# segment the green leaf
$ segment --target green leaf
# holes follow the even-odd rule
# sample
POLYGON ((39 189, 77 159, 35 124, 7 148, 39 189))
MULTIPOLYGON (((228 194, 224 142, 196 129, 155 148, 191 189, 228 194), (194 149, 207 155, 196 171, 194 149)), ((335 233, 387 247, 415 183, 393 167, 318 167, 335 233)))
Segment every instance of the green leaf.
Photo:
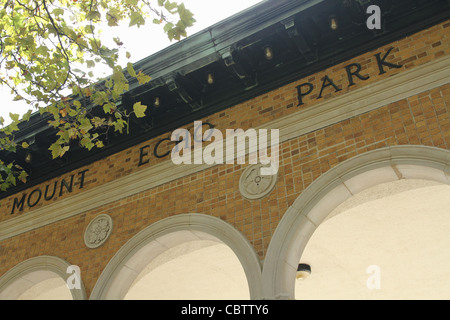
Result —
POLYGON ((86 20, 90 20, 91 21, 96 20, 100 20, 101 16, 100 12, 93 10, 95 11, 90 11, 86 16, 86 20))
POLYGON ((146 75, 141 71, 137 74, 137 76, 136 77, 139 83, 140 84, 142 85, 148 83, 151 79, 151 77, 146 75))
POLYGON ((59 157, 61 157, 71 148, 68 146, 63 146, 57 143, 55 143, 51 145, 49 149, 52 153, 52 157, 55 159, 59 157))
POLYGON ((19 119, 20 115, 18 114, 9 113, 9 115, 12 121, 13 120, 15 122, 19 122, 19 119))
POLYGON ((112 27, 114 26, 118 26, 119 24, 120 16, 120 12, 118 9, 114 8, 112 8, 106 15, 106 17, 108 21, 108 26, 112 27))
MULTIPOLYGON (((167 1, 164 6, 168 12, 169 11, 172 14, 174 14, 173 10, 177 8, 177 3, 173 2, 167 1)), ((180 8, 179 9, 180 11, 180 8)))
POLYGON ((80 120, 79 130, 82 131, 87 132, 93 128, 93 125, 92 125, 90 120, 86 118, 84 118, 80 120))
POLYGON ((27 110, 29 111, 22 116, 22 121, 29 121, 32 113, 33 111, 31 110, 27 110))
POLYGON ((174 24, 170 22, 166 24, 163 29, 166 33, 174 27, 174 24))
POLYGON ((51 145, 49 149, 51 151, 53 159, 55 159, 59 157, 62 150, 62 149, 61 145, 55 143, 51 145))
POLYGON ((18 177, 18 179, 24 183, 26 182, 28 175, 28 173, 24 171, 21 171, 18 177))
POLYGON ((123 45, 123 43, 120 39, 119 37, 114 37, 113 40, 116 44, 116 45, 121 46, 123 45))
POLYGON ((16 186, 16 179, 13 174, 9 174, 6 180, 6 182, 10 183, 11 185, 16 186))
POLYGON ((95 66, 95 61, 91 60, 86 60, 86 66, 89 68, 94 68, 95 66))
POLYGON ((130 76, 135 77, 137 77, 137 75, 133 67, 133 64, 130 62, 128 62, 127 65, 127 70, 130 76))
POLYGON ((64 14, 64 10, 61 8, 55 8, 52 12, 55 16, 62 15, 64 14))
POLYGON ((111 114, 114 110, 115 112, 114 107, 112 104, 108 103, 107 103, 103 105, 103 109, 105 114, 111 114))
POLYGON ((80 141, 81 145, 89 150, 91 150, 95 145, 92 140, 93 139, 87 138, 89 137, 85 137, 80 141))
POLYGON ((140 118, 145 117, 145 111, 147 110, 147 106, 141 104, 141 102, 138 102, 134 104, 133 109, 135 113, 136 117, 140 118))
POLYGON ((126 126, 127 122, 121 119, 116 120, 118 121, 113 122, 113 123, 115 130, 115 131, 119 131, 121 133, 123 132, 123 128, 126 126))
MULTIPOLYGON (((132 110, 120 110, 114 101, 120 101, 121 96, 129 89, 129 78, 134 77, 141 86, 147 83, 152 79, 138 69, 136 65, 127 64, 125 70, 119 64, 119 57, 132 58, 120 39, 113 35, 111 47, 100 39, 100 30, 109 26, 116 26, 123 20, 129 19, 129 25, 140 27, 148 21, 160 24, 169 39, 179 39, 186 34, 186 28, 194 21, 192 13, 184 7, 183 1, 167 0, 110 0, 93 1, 89 0, 47 1, 25 0, 0 0, 0 81, 10 87, 13 99, 22 101, 35 108, 56 134, 47 147, 54 158, 63 156, 69 149, 69 144, 76 141, 88 149, 104 146, 98 138, 108 134, 108 130, 127 133, 130 129, 130 120, 133 113, 138 117, 145 117, 148 107, 140 103, 135 104, 132 110), (103 63, 113 72, 111 76, 97 83, 97 68, 103 63), (70 89, 73 99, 64 99, 70 89), (92 114, 87 106, 93 107, 92 114), (152 7, 145 5, 151 3, 152 7)), ((32 110, 21 117, 13 111, 10 116, 12 120, 0 118, 0 149, 13 152, 29 147, 27 143, 14 141, 14 134, 19 131, 20 123, 31 120, 32 110)), ((5 190, 18 181, 26 181, 26 173, 21 174, 22 168, 11 167, 9 163, 3 164, 0 159, 0 190, 5 190)), ((27 123, 23 123, 23 127, 27 129, 27 123)))
POLYGON ((89 34, 90 32, 90 34, 94 34, 95 26, 91 25, 87 25, 84 27, 84 31, 89 34))
POLYGON ((130 27, 135 25, 139 27, 140 26, 145 24, 145 20, 141 13, 137 12, 133 12, 130 17, 130 21, 129 25, 130 27))

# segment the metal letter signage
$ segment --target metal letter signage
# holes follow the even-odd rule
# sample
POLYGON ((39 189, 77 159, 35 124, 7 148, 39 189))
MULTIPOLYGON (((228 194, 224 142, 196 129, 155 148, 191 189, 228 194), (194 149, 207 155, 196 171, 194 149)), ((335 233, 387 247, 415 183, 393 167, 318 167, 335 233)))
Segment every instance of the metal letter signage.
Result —
MULTIPOLYGON (((367 81, 370 77, 370 75, 361 74, 362 66, 357 63, 353 63, 345 67, 347 75, 348 83, 348 87, 355 85, 356 78, 362 81, 367 81)), ((404 67, 401 65, 399 65, 386 61, 389 55, 394 48, 392 46, 382 57, 380 52, 375 55, 378 68, 380 72, 379 75, 386 73, 385 67, 398 69, 404 67)), ((314 91, 314 84, 307 82, 296 87, 298 95, 298 106, 305 105, 304 98, 309 95, 314 91)), ((333 80, 333 79, 326 75, 323 80, 317 99, 321 99, 323 95, 325 90, 329 91, 328 87, 332 87, 336 93, 342 90, 333 80)))
MULTIPOLYGON (((178 142, 171 141, 171 138, 163 138, 157 142, 153 148, 153 154, 156 158, 161 159, 167 157, 171 154, 172 147, 168 148, 164 148, 166 144, 170 144, 174 145, 178 142)), ((140 150, 138 166, 140 166, 150 163, 149 155, 150 145, 146 145, 142 147, 141 146, 140 150)), ((211 123, 205 122, 201 126, 207 126, 209 130, 215 127, 211 123)), ((194 136, 196 137, 198 133, 194 131, 194 136)))
MULTIPOLYGON (((31 191, 29 194, 25 193, 20 196, 14 199, 12 208, 11 215, 14 214, 16 209, 20 212, 24 210, 25 205, 30 208, 36 206, 41 200, 48 201, 52 200, 56 193, 57 187, 59 191, 58 195, 61 196, 66 192, 71 193, 73 192, 75 174, 72 174, 68 180, 62 179, 46 186, 44 191, 39 187, 31 191)), ((85 175, 89 170, 85 170, 78 173, 77 176, 79 176, 79 180, 78 188, 81 189, 84 187, 85 175)))

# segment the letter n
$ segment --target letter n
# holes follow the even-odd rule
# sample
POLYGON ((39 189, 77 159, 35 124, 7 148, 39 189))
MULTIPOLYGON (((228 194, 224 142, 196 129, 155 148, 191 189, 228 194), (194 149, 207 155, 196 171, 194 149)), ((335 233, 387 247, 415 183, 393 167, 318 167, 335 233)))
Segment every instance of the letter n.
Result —
POLYGON ((73 188, 74 176, 75 175, 71 175, 70 182, 70 184, 69 184, 63 179, 61 182, 59 197, 63 195, 63 188, 65 187, 68 192, 71 193, 73 188))

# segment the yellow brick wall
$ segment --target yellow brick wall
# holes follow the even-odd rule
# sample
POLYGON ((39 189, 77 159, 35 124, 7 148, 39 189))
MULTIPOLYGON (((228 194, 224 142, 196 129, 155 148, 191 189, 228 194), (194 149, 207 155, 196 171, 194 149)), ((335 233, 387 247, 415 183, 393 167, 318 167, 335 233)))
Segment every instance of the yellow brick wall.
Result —
MULTIPOLYGON (((259 255, 263 260, 272 236, 283 214, 301 193, 316 179, 331 168, 344 161, 362 153, 387 146, 413 144, 450 149, 450 83, 361 115, 282 143, 280 147, 280 168, 276 187, 270 195, 260 200, 250 201, 243 198, 239 191, 239 179, 246 165, 222 165, 213 167, 96 209, 0 242, 0 276, 20 262, 33 257, 44 255, 57 256, 81 268, 85 287, 89 296, 99 276, 112 257, 126 242, 140 231, 155 222, 173 215, 188 213, 200 213, 218 217, 230 223, 250 241, 259 255), (91 219, 102 213, 110 215, 114 222, 114 230, 107 242, 98 249, 88 249, 84 243, 84 232, 91 219)), ((212 123, 220 130, 241 128, 245 130, 263 125, 275 119, 295 113, 300 109, 312 108, 316 104, 382 80, 449 54, 450 23, 446 22, 300 80, 200 120, 212 123), (380 75, 374 54, 387 52, 390 47, 395 47, 386 61, 403 65, 401 69, 386 69, 387 73, 380 75), (352 63, 362 64, 361 74, 370 74, 370 79, 366 81, 356 79, 356 85, 349 87, 345 67, 352 63), (305 104, 298 107, 296 86, 308 81, 315 86, 314 92, 304 99, 305 104), (332 87, 325 88, 323 98, 317 99, 325 75, 329 76, 342 90, 336 93, 332 87)), ((83 189, 77 188, 78 179, 72 193, 64 193, 61 198, 57 195, 49 202, 41 201, 35 207, 10 215, 14 196, 0 201, 0 222, 25 214, 33 214, 33 210, 81 192, 86 192, 98 186, 164 161, 170 161, 170 157, 161 160, 150 155, 148 164, 138 167, 140 148, 147 145, 154 146, 160 139, 170 136, 166 134, 59 177, 23 192, 28 193, 38 187, 45 190, 45 186, 89 168, 83 189)))

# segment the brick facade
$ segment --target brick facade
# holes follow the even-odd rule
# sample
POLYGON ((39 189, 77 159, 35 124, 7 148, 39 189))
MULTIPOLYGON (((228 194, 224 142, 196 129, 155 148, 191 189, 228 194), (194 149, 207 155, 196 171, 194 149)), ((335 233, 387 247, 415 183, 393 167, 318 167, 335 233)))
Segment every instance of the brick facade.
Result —
MULTIPOLYGON (((369 151, 396 145, 423 145, 450 150, 450 84, 446 84, 368 112, 283 142, 280 146, 280 168, 275 189, 264 199, 252 201, 244 199, 239 191, 239 179, 247 165, 221 165, 212 167, 117 201, 112 200, 109 204, 1 241, 0 246, 0 277, 20 262, 36 256, 48 255, 59 257, 81 268, 88 298, 101 273, 117 251, 130 239, 146 227, 167 217, 188 213, 200 213, 217 217, 231 224, 251 242, 260 258, 264 259, 273 234, 283 215, 305 189, 321 175, 342 162, 369 151), (91 220, 100 214, 109 214, 114 222, 114 230, 106 243, 98 249, 88 249, 83 242, 84 231, 91 220)), ((443 23, 295 82, 203 119, 224 132, 229 128, 239 128, 246 129, 263 126, 274 120, 301 112, 314 107, 318 104, 366 87, 446 56, 450 53, 450 22, 443 23), (361 65, 360 74, 370 76, 367 80, 355 79, 355 85, 349 86, 347 66, 357 63, 361 65), (386 60, 403 68, 385 68, 386 72, 381 75, 375 54, 384 54, 393 48, 386 60), (315 87, 310 95, 304 97, 302 106, 298 106, 298 86, 308 81, 315 87), (339 89, 328 86, 324 88, 322 97, 318 99, 326 75, 339 89)), ((103 159, 70 173, 24 191, 27 197, 37 188, 43 191, 48 187, 50 194, 56 182, 57 191, 50 201, 41 200, 30 209, 25 201, 22 212, 17 207, 12 215, 15 200, 22 195, 14 195, 0 201, 0 223, 4 222, 22 215, 33 215, 33 211, 81 193, 87 193, 97 187, 165 161, 171 158, 158 159, 150 154, 148 163, 139 166, 141 148, 148 146, 153 147, 160 139, 170 136, 166 134, 103 159), (72 174, 74 178, 72 192, 61 186, 62 181, 70 182, 72 174), (81 174, 84 170, 88 170, 81 189, 81 174)))

